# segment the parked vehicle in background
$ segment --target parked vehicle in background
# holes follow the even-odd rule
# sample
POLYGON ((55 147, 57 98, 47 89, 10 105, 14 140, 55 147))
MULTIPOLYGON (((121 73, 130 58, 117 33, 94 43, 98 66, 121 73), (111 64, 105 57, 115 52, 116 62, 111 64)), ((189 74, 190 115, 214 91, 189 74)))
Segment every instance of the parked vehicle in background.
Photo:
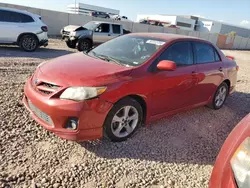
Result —
POLYGON ((122 21, 132 21, 127 19, 129 18, 125 16, 116 15, 111 16, 112 19, 122 21))
POLYGON ((40 16, 29 12, 15 9, 5 8, 1 8, 0 6, 0 44, 11 45, 15 44, 16 45, 20 46, 23 50, 30 52, 34 51, 40 46, 47 46, 48 44, 48 38, 47 34, 48 30, 47 26, 42 21, 40 16))
POLYGON ((210 179, 209 188, 225 188, 223 187, 232 188, 250 188, 250 162, 249 164, 250 158, 250 113, 244 118, 242 119, 229 135, 223 145, 218 155, 213 169, 212 174, 210 179))
POLYGON ((110 18, 110 15, 107 13, 95 11, 93 12, 92 13, 91 11, 90 16, 102 18, 110 18))
POLYGON ((83 26, 72 26, 72 25, 64 27, 61 31, 62 38, 66 43, 69 48, 76 48, 80 51, 85 51, 91 49, 93 45, 98 45, 121 35, 129 33, 129 31, 126 31, 121 24, 115 23, 96 21, 92 21, 90 22, 89 22, 83 26))
POLYGON ((60 57, 41 64, 25 85, 23 102, 36 121, 60 137, 71 140, 80 140, 99 139, 104 135, 113 141, 122 141, 128 138, 143 124, 156 119, 200 106, 207 105, 214 109, 221 109, 228 95, 234 91, 236 84, 238 67, 235 61, 226 57, 219 49, 209 42, 201 39, 185 36, 160 33, 134 33, 119 37, 104 43, 89 51, 82 53, 76 53, 60 57))

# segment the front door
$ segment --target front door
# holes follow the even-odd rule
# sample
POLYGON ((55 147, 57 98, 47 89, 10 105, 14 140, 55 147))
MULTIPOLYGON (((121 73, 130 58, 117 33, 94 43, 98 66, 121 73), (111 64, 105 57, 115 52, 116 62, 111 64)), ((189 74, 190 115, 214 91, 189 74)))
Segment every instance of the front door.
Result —
POLYGON ((103 23, 99 25, 94 31, 93 35, 93 39, 94 43, 98 45, 99 44, 103 43, 111 39, 112 39, 111 33, 110 24, 106 23, 103 23))
POLYGON ((162 60, 170 60, 175 62, 178 68, 174 71, 158 71, 152 75, 150 83, 154 85, 154 90, 152 94, 152 104, 153 108, 152 115, 156 115, 175 110, 183 108, 195 104, 197 101, 193 95, 197 85, 197 69, 194 61, 191 43, 189 42, 177 42, 166 49, 161 55, 159 59, 159 63, 162 60))

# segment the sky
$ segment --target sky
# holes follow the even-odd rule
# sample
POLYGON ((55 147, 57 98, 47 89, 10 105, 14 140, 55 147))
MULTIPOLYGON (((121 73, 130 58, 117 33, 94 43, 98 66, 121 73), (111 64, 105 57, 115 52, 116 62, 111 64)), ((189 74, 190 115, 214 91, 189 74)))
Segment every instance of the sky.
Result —
MULTIPOLYGON (((130 19, 135 21, 137 17, 137 14, 160 14, 183 15, 198 15, 209 19, 221 21, 232 24, 239 25, 250 28, 250 0, 76 0, 77 2, 106 7, 120 10, 120 14, 123 16, 127 16, 130 19)), ((75 0, 0 0, 0 2, 5 3, 15 4, 39 8, 61 11, 66 11, 66 6, 69 4, 74 4, 75 0)))

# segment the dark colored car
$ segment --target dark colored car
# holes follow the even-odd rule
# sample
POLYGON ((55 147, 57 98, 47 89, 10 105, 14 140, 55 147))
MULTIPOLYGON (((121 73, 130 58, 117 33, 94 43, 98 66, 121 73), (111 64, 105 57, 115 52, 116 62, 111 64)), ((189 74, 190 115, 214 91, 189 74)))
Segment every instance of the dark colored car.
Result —
POLYGON ((25 85, 23 101, 26 107, 32 114, 33 118, 47 129, 59 136, 71 140, 85 140, 102 138, 103 134, 113 141, 123 141, 132 135, 139 127, 147 122, 200 106, 209 105, 214 109, 218 109, 222 107, 228 95, 234 91, 236 83, 238 66, 235 61, 226 57, 219 49, 209 42, 201 39, 178 35, 158 33, 135 33, 121 36, 102 44, 90 51, 77 53, 60 57, 41 64, 25 85))
POLYGON ((212 174, 210 179, 209 188, 249 188, 250 186, 250 113, 244 118, 240 122, 233 130, 227 138, 223 145, 217 158, 213 169, 212 174))
POLYGON ((91 11, 90 16, 104 18, 110 18, 110 15, 108 13, 100 12, 94 11, 96 12, 92 12, 91 11))

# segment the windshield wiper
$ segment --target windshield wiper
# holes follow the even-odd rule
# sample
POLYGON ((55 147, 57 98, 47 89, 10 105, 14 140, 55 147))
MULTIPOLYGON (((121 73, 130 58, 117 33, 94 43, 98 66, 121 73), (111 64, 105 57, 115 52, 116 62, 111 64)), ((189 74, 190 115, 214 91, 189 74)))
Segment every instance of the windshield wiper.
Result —
POLYGON ((105 61, 112 62, 116 63, 116 64, 124 66, 125 65, 121 63, 115 59, 109 56, 103 55, 97 55, 95 56, 105 61))

